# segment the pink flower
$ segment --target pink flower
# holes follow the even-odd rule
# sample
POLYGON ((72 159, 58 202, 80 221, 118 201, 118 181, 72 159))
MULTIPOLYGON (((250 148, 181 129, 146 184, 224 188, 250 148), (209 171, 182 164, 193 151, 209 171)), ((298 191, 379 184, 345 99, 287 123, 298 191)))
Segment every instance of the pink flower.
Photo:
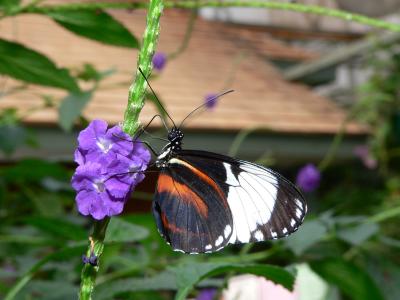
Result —
POLYGON ((353 151, 354 154, 361 159, 365 167, 366 167, 369 169, 374 169, 377 167, 378 163, 377 161, 371 154, 369 147, 365 145, 360 145, 356 147, 355 147, 353 151))

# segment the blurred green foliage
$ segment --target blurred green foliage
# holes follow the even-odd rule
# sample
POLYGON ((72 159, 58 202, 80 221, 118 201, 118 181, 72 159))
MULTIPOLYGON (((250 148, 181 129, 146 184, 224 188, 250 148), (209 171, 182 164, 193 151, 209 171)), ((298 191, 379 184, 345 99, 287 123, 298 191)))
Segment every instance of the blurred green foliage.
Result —
MULTIPOLYGON (((125 215, 111 220, 105 239, 106 246, 102 257, 94 299, 170 299, 177 295, 178 300, 190 295, 195 296, 201 287, 223 288, 230 277, 237 273, 250 273, 266 277, 288 288, 292 287, 296 276, 295 267, 300 264, 308 264, 314 272, 340 292, 329 299, 400 299, 400 234, 400 177, 398 173, 400 146, 400 55, 395 46, 381 50, 386 55, 371 57, 372 77, 362 88, 360 101, 354 107, 357 119, 369 125, 371 129, 369 143, 372 155, 379 161, 379 170, 369 170, 356 160, 345 165, 332 164, 324 170, 322 184, 318 191, 307 196, 310 212, 304 224, 297 233, 285 239, 246 246, 231 246, 215 254, 189 256, 174 252, 160 237, 151 214, 125 215)), ((73 299, 77 296, 82 266, 81 256, 85 251, 91 224, 90 220, 77 215, 73 200, 75 195, 70 186, 71 166, 37 159, 26 159, 0 166, 0 297, 7 295, 9 299, 73 299)), ((104 78, 112 74, 113 70, 100 71, 91 65, 84 65, 79 71, 60 68, 47 57, 22 45, 0 39, 0 73, 22 81, 22 88, 31 83, 64 89, 69 94, 61 101, 59 123, 63 129, 70 130, 77 120, 84 123, 81 113, 104 78), (93 85, 87 90, 79 89, 80 81, 93 85)), ((122 47, 139 47, 137 40, 124 26, 104 11, 72 11, 67 14, 50 12, 46 15, 71 32, 96 41, 122 47)), ((36 146, 34 134, 22 124, 23 117, 17 110, 10 109, 0 112, 0 151, 9 156, 20 146, 27 145, 36 146)), ((0 9, 4 15, 19 5, 19 1, 0 1, 0 9)), ((44 108, 53 105, 52 96, 42 94, 44 108)), ((242 143, 235 143, 232 152, 237 152, 242 143)), ((286 174, 292 174, 294 170, 286 170, 286 174)))

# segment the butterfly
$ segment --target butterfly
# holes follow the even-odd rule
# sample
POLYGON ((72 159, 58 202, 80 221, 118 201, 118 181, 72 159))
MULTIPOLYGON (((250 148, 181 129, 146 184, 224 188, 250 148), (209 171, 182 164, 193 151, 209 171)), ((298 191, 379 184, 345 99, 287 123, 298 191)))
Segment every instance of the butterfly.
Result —
POLYGON ((297 230, 302 223, 307 211, 307 207, 304 197, 295 185, 278 173, 270 169, 254 163, 211 152, 196 150, 186 150, 182 148, 184 136, 181 126, 188 117, 204 105, 204 104, 190 113, 182 122, 180 126, 176 126, 169 114, 163 109, 174 125, 168 132, 167 143, 156 157, 155 166, 159 171, 159 175, 152 208, 158 230, 167 243, 171 245, 173 250, 193 254, 215 252, 230 244, 257 242, 285 237, 297 230))

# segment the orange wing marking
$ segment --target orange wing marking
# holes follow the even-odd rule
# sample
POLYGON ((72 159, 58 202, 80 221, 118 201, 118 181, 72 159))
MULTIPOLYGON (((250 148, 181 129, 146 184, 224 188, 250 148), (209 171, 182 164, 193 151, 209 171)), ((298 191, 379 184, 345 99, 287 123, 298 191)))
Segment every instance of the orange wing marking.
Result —
POLYGON ((161 213, 161 217, 164 227, 172 231, 173 232, 182 233, 185 231, 182 229, 177 227, 173 224, 168 222, 168 220, 165 214, 166 213, 161 213))
POLYGON ((158 193, 167 192, 165 193, 171 194, 176 197, 182 198, 182 200, 187 201, 196 207, 199 212, 202 216, 207 217, 208 215, 208 208, 204 201, 186 185, 182 184, 178 182, 174 182, 171 176, 163 173, 159 175, 157 189, 158 193))
POLYGON ((208 184, 213 187, 213 189, 217 192, 225 206, 226 206, 226 197, 223 192, 217 184, 207 175, 201 171, 185 161, 176 158, 172 158, 169 162, 179 164, 184 166, 191 170, 194 174, 198 176, 204 181, 208 184))

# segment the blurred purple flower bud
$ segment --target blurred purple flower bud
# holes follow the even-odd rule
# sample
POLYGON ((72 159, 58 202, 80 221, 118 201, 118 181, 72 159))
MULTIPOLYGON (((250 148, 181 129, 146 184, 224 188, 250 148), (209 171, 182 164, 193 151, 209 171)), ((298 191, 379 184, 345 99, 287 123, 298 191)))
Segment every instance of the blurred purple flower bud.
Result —
POLYGON ((93 266, 97 266, 98 264, 98 257, 93 253, 92 252, 89 258, 89 263, 93 266))
POLYGON ((209 93, 204 97, 204 101, 206 106, 208 109, 212 109, 216 106, 217 102, 217 97, 218 95, 214 93, 209 93))
POLYGON ((303 191, 307 192, 311 192, 318 188, 319 184, 320 184, 321 176, 320 172, 315 165, 311 164, 306 165, 300 169, 297 175, 296 183, 303 191))
POLYGON ((98 257, 92 252, 90 255, 90 257, 85 256, 87 255, 82 255, 82 262, 85 264, 89 264, 93 266, 97 266, 98 264, 98 257))
POLYGON ((89 263, 89 258, 85 255, 83 253, 82 258, 82 262, 85 264, 89 263))
POLYGON ((369 147, 365 145, 360 145, 356 147, 355 147, 353 151, 356 156, 360 158, 366 168, 370 169, 374 169, 377 167, 378 163, 377 161, 371 154, 369 147))
POLYGON ((154 68, 159 71, 160 71, 164 68, 167 61, 167 57, 165 53, 161 52, 156 52, 158 53, 155 53, 152 59, 152 63, 154 68))
POLYGON ((136 185, 144 179, 143 171, 145 171, 150 160, 151 156, 149 152, 142 144, 133 142, 130 136, 124 133, 119 126, 107 129, 108 126, 106 122, 99 120, 94 120, 79 134, 78 141, 78 147, 75 152, 75 161, 79 164, 72 178, 71 182, 72 186, 77 192, 76 200, 78 211, 84 215, 90 215, 95 219, 100 220, 108 216, 116 215, 121 213, 125 203, 136 185))
POLYGON ((213 300, 217 293, 217 290, 212 288, 208 289, 205 289, 201 290, 199 294, 197 295, 196 300, 213 300))

